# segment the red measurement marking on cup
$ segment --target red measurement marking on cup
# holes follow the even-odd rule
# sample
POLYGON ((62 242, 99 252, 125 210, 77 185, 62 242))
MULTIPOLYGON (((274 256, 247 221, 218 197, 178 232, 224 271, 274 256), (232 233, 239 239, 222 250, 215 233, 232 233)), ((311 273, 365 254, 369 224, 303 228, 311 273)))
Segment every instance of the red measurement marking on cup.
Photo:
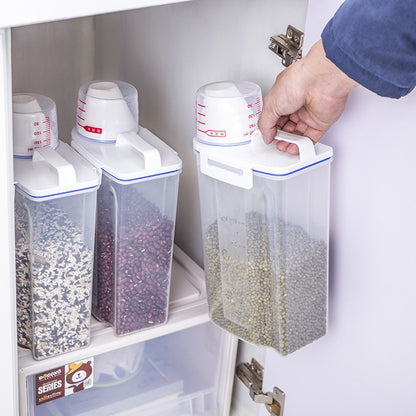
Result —
POLYGON ((204 131, 199 129, 197 129, 199 132, 204 133, 208 136, 211 137, 226 137, 226 131, 222 130, 208 130, 204 131))
POLYGON ((198 112, 197 113, 197 114, 203 117, 207 116, 205 115, 207 114, 205 114, 198 112))
POLYGON ((77 121, 77 125, 84 129, 86 132, 100 135, 101 133, 102 135, 102 129, 97 127, 90 126, 81 124, 79 121, 80 120, 81 122, 85 122, 85 118, 81 116, 86 112, 85 108, 87 103, 79 98, 78 100, 80 104, 78 105, 77 110, 77 117, 79 120, 77 121))
POLYGON ((261 111, 261 102, 260 97, 257 97, 256 101, 255 102, 255 110, 256 110, 255 114, 258 116, 260 115, 261 111))
POLYGON ((206 123, 199 120, 197 120, 197 123, 204 125, 206 125, 206 123))
POLYGON ((76 123, 86 131, 90 133, 98 134, 102 134, 102 128, 95 127, 91 126, 86 126, 82 125, 78 122, 76 123))
POLYGON ((261 101, 260 97, 257 97, 254 103, 251 103, 246 106, 254 112, 248 116, 249 119, 255 117, 259 117, 261 113, 261 101))
POLYGON ((199 107, 206 108, 206 106, 198 103, 197 104, 199 107))
POLYGON ((50 145, 51 141, 50 130, 50 119, 47 115, 42 123, 45 124, 45 129, 42 133, 46 134, 45 135, 45 137, 44 141, 45 145, 50 145))
POLYGON ((247 131, 243 134, 243 136, 247 137, 245 136, 250 136, 254 133, 255 129, 247 131))

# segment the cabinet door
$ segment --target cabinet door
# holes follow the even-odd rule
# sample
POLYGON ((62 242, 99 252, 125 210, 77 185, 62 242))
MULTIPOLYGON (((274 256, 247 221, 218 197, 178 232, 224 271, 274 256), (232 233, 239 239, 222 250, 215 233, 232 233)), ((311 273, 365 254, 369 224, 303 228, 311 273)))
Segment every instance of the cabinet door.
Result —
MULTIPOLYGON (((416 340, 415 322, 416 306, 414 299, 416 284, 414 277, 416 258, 414 254, 416 222, 416 195, 415 188, 416 166, 413 161, 416 150, 416 143, 413 125, 416 103, 416 92, 398 100, 382 98, 360 87, 351 93, 346 109, 342 117, 322 141, 334 147, 334 156, 332 167, 330 250, 330 286, 329 325, 326 337, 285 358, 269 350, 265 362, 264 390, 269 391, 276 385, 286 392, 285 416, 377 415, 386 416, 393 414, 409 415, 414 412, 414 388, 416 384, 416 363, 414 359, 416 340)), ((305 31, 306 49, 319 37, 324 26, 341 2, 310 0, 305 31)), ((262 409, 262 416, 269 414, 262 409)))

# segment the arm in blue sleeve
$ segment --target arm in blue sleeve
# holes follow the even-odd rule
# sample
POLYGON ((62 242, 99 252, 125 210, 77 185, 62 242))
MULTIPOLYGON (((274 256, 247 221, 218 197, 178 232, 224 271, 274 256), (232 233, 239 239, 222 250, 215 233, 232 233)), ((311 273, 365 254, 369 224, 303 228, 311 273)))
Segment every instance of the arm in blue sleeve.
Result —
POLYGON ((382 96, 398 98, 407 94, 416 86, 416 0, 346 0, 326 26, 321 36, 327 58, 351 78, 368 89, 382 96))

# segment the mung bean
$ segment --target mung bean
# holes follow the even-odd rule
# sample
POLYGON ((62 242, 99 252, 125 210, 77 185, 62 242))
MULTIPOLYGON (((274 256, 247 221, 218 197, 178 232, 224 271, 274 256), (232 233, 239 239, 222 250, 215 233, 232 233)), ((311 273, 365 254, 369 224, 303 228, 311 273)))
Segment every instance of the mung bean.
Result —
POLYGON ((260 345, 273 347, 282 354, 286 355, 323 336, 326 331, 327 309, 327 243, 313 238, 299 226, 276 218, 268 218, 261 213, 251 212, 246 215, 245 222, 246 236, 232 235, 235 240, 239 239, 238 244, 242 255, 236 255, 236 249, 220 246, 219 229, 226 220, 228 233, 232 229, 231 220, 223 219, 216 221, 209 226, 204 237, 205 267, 209 307, 212 320, 220 326, 249 342, 260 345))

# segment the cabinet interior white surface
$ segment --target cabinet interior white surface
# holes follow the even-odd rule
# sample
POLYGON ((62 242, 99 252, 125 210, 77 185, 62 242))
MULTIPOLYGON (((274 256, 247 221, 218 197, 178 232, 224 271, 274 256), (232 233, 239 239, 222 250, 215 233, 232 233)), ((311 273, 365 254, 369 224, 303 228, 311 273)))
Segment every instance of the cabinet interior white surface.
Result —
POLYGON ((278 57, 268 49, 270 36, 286 32, 287 24, 303 29, 306 9, 306 0, 267 0, 263 1, 237 0, 194 0, 189 2, 137 9, 85 18, 21 27, 12 30, 13 92, 31 91, 46 94, 56 101, 60 136, 63 141, 68 141, 74 124, 77 92, 80 85, 92 79, 119 79, 131 83, 139 90, 139 123, 152 131, 178 152, 183 162, 183 173, 180 178, 176 235, 176 243, 199 264, 202 265, 202 246, 195 158, 192 148, 192 139, 195 133, 194 108, 196 90, 205 83, 224 80, 249 80, 260 85, 264 93, 271 87, 277 74, 283 68, 278 57))
MULTIPOLYGON (((2 174, 0 180, 1 191, 10 197, 1 204, 3 227, 9 235, 1 241, 4 248, 0 258, 10 269, 4 268, 5 281, 2 285, 3 328, 7 329, 7 356, 12 358, 6 371, 9 384, 3 383, 8 397, 4 402, 5 414, 17 414, 17 397, 16 354, 14 321, 13 208, 11 106, 11 92, 32 92, 50 96, 57 104, 59 135, 61 140, 68 142, 75 118, 75 106, 78 89, 83 83, 96 79, 118 79, 131 83, 138 89, 140 124, 152 131, 177 151, 183 162, 183 171, 180 181, 175 241, 198 265, 202 266, 202 247, 195 157, 192 150, 192 140, 194 133, 194 106, 196 90, 205 83, 224 80, 250 80, 260 85, 265 93, 271 86, 277 74, 283 68, 278 57, 268 49, 269 37, 285 32, 288 24, 304 29, 307 0, 196 0, 183 2, 139 0, 72 2, 59 4, 47 0, 31 4, 19 0, 6 7, 0 19, 2 29, 0 88, 0 130, 6 144, 0 151, 2 174)), ((254 354, 263 356, 265 351, 242 343, 239 358, 248 362, 254 354)), ((20 366, 26 369, 33 365, 39 369, 44 365, 33 363, 25 352, 22 356, 20 366)), ((237 382, 236 395, 248 395, 245 387, 240 388, 237 382)), ((195 314, 195 321, 207 319, 206 310, 201 315, 195 314)), ((236 413, 247 409, 244 405, 236 413)))
MULTIPOLYGON (((11 92, 38 92, 56 100, 61 139, 68 142, 75 117, 75 103, 79 86, 92 79, 121 79, 137 86, 140 103, 140 123, 162 138, 180 154, 184 167, 180 182, 176 242, 193 260, 202 266, 202 251, 195 160, 191 144, 194 133, 194 106, 196 89, 208 82, 229 79, 245 79, 258 83, 265 94, 282 68, 280 61, 268 48, 269 37, 285 32, 288 24, 305 30, 306 50, 319 35, 324 25, 341 1, 329 0, 197 0, 177 2, 142 0, 53 2, 49 0, 34 2, 17 0, 5 6, 0 17, 0 71, 0 191, 3 196, 0 206, 1 249, 0 255, 4 278, 0 279, 0 317, 4 335, 1 385, 2 415, 17 415, 17 365, 14 322, 13 201, 11 107, 11 92)), ((399 101, 380 98, 360 88, 351 95, 344 116, 323 139, 334 148, 331 183, 330 303, 328 336, 285 359, 268 349, 264 390, 269 391, 275 384, 287 393, 285 416, 402 415, 413 415, 416 366, 414 357, 415 333, 415 221, 416 199, 414 190, 416 141, 413 126, 416 93, 399 101)), ((255 415, 256 409, 246 402, 247 390, 236 383, 234 392, 236 416, 255 415)), ((265 353, 261 349, 240 343, 239 360, 246 361, 265 353)))

